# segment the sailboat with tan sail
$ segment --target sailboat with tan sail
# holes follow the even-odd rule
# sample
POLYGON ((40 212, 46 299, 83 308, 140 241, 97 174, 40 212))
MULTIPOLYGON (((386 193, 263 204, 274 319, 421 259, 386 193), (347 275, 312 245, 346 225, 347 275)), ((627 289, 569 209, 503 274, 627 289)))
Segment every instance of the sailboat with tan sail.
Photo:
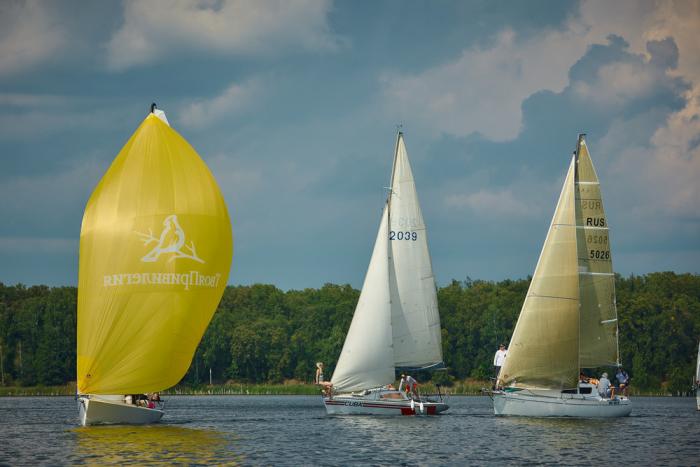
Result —
POLYGON ((599 393, 597 386, 579 379, 581 369, 619 366, 618 328, 608 223, 604 211, 599 181, 588 151, 584 135, 579 135, 575 153, 572 158, 552 221, 513 334, 505 363, 501 368, 497 383, 500 389, 492 393, 495 415, 597 417, 617 417, 629 415, 632 407, 628 398, 620 394, 599 393))
POLYGON ((170 127, 164 113, 153 104, 151 111, 119 153, 91 195, 84 213, 80 238, 77 338, 77 378, 80 424, 85 425, 108 423, 152 423, 160 420, 164 413, 153 394, 176 384, 187 371, 196 348, 220 300, 227 282, 232 256, 232 234, 227 208, 214 178, 205 164, 184 138, 170 127))

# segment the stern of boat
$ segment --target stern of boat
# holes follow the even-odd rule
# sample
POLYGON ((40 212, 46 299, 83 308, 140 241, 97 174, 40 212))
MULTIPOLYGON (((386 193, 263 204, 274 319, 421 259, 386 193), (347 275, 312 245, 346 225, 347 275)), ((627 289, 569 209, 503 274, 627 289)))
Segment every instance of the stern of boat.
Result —
POLYGON ((82 426, 105 424, 149 424, 159 422, 164 414, 163 408, 154 408, 142 407, 125 403, 123 396, 91 396, 85 395, 78 398, 79 420, 82 426))

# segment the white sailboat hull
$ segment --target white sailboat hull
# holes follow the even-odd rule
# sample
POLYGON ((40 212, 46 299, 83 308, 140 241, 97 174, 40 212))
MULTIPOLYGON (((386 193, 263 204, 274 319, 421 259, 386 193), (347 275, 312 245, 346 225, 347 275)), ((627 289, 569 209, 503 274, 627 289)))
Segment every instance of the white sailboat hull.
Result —
POLYGON ((404 415, 436 415, 448 409, 448 405, 443 403, 427 402, 423 402, 423 410, 420 409, 420 403, 414 403, 413 409, 408 401, 392 402, 365 401, 354 399, 349 399, 334 398, 331 400, 325 399, 324 404, 329 415, 379 415, 383 416, 387 415, 391 416, 404 415))
POLYGON ((143 407, 110 400, 104 400, 96 398, 79 397, 79 415, 81 426, 104 424, 147 424, 159 422, 164 414, 164 410, 143 407))
POLYGON ((426 400, 421 402, 409 399, 397 391, 383 391, 368 391, 368 394, 343 394, 324 399, 324 405, 329 415, 387 415, 391 416, 402 415, 436 415, 447 410, 449 406, 441 401, 426 400), (387 394, 394 397, 386 398, 387 394))
POLYGON ((604 418, 624 417, 630 415, 632 408, 630 400, 624 396, 611 399, 604 399, 596 395, 570 394, 557 391, 534 391, 524 390, 516 392, 509 392, 497 391, 493 393, 494 414, 498 416, 551 417, 604 418))

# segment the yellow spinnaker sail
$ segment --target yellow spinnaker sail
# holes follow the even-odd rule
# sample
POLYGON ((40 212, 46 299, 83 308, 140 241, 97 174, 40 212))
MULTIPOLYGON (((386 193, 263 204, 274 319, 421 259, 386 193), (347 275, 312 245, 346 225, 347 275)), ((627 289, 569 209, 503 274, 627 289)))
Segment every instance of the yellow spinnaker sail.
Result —
POLYGON ((228 213, 217 183, 205 164, 186 140, 154 114, 149 114, 119 153, 95 189, 86 206, 81 229, 79 273, 77 350, 78 392, 82 394, 124 394, 157 391, 175 385, 186 372, 196 348, 220 300, 227 282, 232 256, 232 234, 228 213))

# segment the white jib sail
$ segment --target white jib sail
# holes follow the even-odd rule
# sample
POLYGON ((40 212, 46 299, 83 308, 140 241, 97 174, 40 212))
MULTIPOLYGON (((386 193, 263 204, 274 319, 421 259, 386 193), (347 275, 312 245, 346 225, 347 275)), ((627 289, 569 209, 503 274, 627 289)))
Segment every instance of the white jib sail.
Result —
POLYGON ((394 361, 395 367, 423 368, 442 363, 441 332, 436 293, 436 289, 427 240, 426 229, 419 203, 415 184, 402 133, 398 133, 389 205, 390 275, 392 333, 393 341, 394 361))
POLYGON ((389 288, 389 270, 388 212, 385 206, 372 255, 361 292, 345 342, 331 381, 336 391, 355 391, 383 386, 394 381, 394 358, 392 346, 391 311, 389 288))

